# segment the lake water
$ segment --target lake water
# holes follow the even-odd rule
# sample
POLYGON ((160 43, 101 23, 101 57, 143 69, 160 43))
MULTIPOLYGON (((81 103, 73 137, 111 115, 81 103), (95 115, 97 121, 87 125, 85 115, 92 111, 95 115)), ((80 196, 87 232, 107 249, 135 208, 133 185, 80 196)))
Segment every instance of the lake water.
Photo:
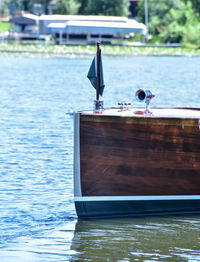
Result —
MULTIPOLYGON (((152 217, 131 218, 129 219, 78 221, 75 212, 73 198, 73 182, 72 178, 73 166, 73 120, 65 113, 71 108, 75 110, 92 108, 95 95, 95 91, 86 77, 92 58, 56 58, 0 56, 0 203, 0 262, 18 261, 23 262, 54 261, 200 261, 200 215, 152 217)), ((152 106, 167 106, 200 107, 200 57, 103 57, 104 70, 105 90, 103 98, 105 106, 115 106, 119 102, 132 102, 133 105, 138 106, 134 98, 136 90, 140 88, 152 90, 156 95, 152 102, 152 106)))

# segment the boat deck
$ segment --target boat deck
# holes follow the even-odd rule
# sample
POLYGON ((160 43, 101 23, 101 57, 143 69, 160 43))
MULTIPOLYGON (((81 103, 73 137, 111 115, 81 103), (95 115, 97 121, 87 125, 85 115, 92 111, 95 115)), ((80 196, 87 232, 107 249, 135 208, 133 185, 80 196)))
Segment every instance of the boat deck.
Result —
POLYGON ((200 119, 200 108, 152 108, 150 109, 150 113, 146 114, 144 108, 123 108, 117 107, 115 108, 107 108, 101 111, 95 111, 89 110, 79 112, 83 115, 92 115, 107 116, 111 116, 132 117, 142 117, 161 118, 183 118, 196 119, 200 119))

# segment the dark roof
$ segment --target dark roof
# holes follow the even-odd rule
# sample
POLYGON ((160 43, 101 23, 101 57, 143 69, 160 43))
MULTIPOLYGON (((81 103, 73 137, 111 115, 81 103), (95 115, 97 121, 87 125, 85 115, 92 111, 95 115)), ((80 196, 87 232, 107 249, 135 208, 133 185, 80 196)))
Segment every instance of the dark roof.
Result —
POLYGON ((21 14, 16 16, 15 16, 10 19, 10 22, 15 24, 22 25, 32 25, 36 24, 39 18, 38 16, 31 14, 21 14))

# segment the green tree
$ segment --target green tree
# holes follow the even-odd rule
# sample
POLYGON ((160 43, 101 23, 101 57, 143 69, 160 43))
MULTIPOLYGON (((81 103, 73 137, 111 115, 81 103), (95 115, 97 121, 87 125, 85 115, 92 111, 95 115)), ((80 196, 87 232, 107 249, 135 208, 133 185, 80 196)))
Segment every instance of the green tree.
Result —
MULTIPOLYGON (((167 13, 172 9, 178 10, 182 8, 182 1, 180 0, 147 0, 148 2, 148 9, 149 27, 150 33, 155 34, 159 34, 162 30, 165 25, 166 25, 166 20, 165 18, 167 13)), ((140 21, 145 22, 145 15, 144 4, 144 0, 143 0, 138 3, 138 17, 140 21)))
POLYGON ((30 0, 21 0, 21 3, 24 11, 30 11, 32 4, 32 0, 28 1, 30 0))
POLYGON ((36 0, 10 0, 10 3, 14 6, 19 10, 28 11, 28 12, 32 12, 33 8, 33 6, 35 2, 38 3, 38 1, 36 0))
POLYGON ((60 14, 68 14, 72 15, 77 14, 80 6, 80 3, 75 0, 57 0, 56 3, 56 12, 60 14))
POLYGON ((8 7, 10 0, 0 0, 0 16, 7 16, 9 13, 8 7))
POLYGON ((129 14, 129 9, 130 1, 128 0, 88 0, 87 3, 85 10, 86 15, 87 14, 94 15, 99 15, 124 16, 128 16, 129 14))
POLYGON ((188 3, 183 3, 182 8, 179 10, 171 9, 170 11, 166 16, 166 20, 167 24, 164 28, 160 35, 163 39, 164 41, 173 42, 181 42, 185 45, 190 46, 200 46, 200 30, 199 15, 193 10, 191 1, 186 2, 188 3))
POLYGON ((83 14, 82 15, 86 14, 86 11, 85 11, 87 4, 88 1, 86 0, 79 0, 80 3, 79 14, 83 14))
POLYGON ((9 0, 12 6, 16 7, 19 10, 25 10, 23 11, 33 12, 34 3, 35 4, 41 4, 46 14, 48 10, 48 5, 51 0, 9 0))
POLYGON ((34 3, 39 4, 37 3, 41 4, 44 8, 45 13, 49 12, 48 11, 48 7, 47 9, 49 2, 50 4, 51 0, 34 0, 34 3))
MULTIPOLYGON (((192 6, 195 12, 200 13, 200 0, 191 0, 192 6)), ((183 0, 187 5, 188 0, 183 0)))
MULTIPOLYGON (((164 0, 160 1, 148 0, 149 22, 149 32, 153 35, 153 39, 158 38, 161 42, 182 43, 186 45, 200 46, 200 22, 199 24, 200 19, 199 15, 193 7, 193 4, 194 0, 164 0)), ((144 0, 138 4, 138 14, 140 19, 144 22, 144 0)))

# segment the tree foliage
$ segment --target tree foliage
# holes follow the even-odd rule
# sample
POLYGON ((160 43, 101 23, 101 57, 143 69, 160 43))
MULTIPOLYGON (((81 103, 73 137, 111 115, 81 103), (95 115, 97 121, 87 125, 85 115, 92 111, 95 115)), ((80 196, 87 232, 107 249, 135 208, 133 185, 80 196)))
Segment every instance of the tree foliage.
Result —
POLYGON ((200 33, 200 25, 198 20, 198 16, 194 11, 193 7, 192 9, 192 4, 189 0, 186 4, 184 3, 182 4, 182 8, 178 10, 172 9, 170 11, 166 16, 166 22, 167 24, 161 33, 161 37, 162 37, 164 41, 175 42, 179 42, 195 44, 195 43, 200 45, 199 37, 200 33))
MULTIPOLYGON (((152 34, 159 33, 161 29, 162 31, 163 26, 165 26, 166 22, 165 18, 167 13, 172 9, 181 9, 182 5, 182 4, 181 0, 147 0, 148 4, 148 11, 149 23, 150 33, 154 33, 152 34)), ((138 3, 138 16, 141 21, 144 22, 145 19, 144 0, 138 3)))
POLYGON ((9 14, 8 5, 10 1, 8 0, 0 0, 0 16, 5 16, 9 14))
MULTIPOLYGON (((162 0, 156 2, 151 0, 148 1, 149 21, 149 31, 153 36, 157 35, 162 42, 181 43, 185 45, 193 45, 200 46, 200 18, 199 13, 196 12, 193 6, 195 1, 177 0, 162 0)), ((138 14, 140 19, 144 22, 144 0, 138 4, 138 14)))
MULTIPOLYGON (((200 0, 191 0, 192 6, 195 12, 200 13, 200 0)), ((187 1, 189 0, 184 0, 185 3, 189 2, 187 1)))
POLYGON ((128 16, 129 14, 129 9, 130 1, 128 0, 87 0, 84 11, 85 14, 96 15, 101 15, 120 16, 128 16))
POLYGON ((80 3, 75 0, 57 0, 56 3, 56 12, 60 14, 68 14, 72 15, 77 14, 80 6, 80 3))
POLYGON ((41 4, 45 12, 46 13, 47 13, 47 9, 48 5, 51 0, 8 0, 10 5, 17 9, 17 10, 21 10, 26 11, 33 12, 34 6, 34 4, 41 4))

